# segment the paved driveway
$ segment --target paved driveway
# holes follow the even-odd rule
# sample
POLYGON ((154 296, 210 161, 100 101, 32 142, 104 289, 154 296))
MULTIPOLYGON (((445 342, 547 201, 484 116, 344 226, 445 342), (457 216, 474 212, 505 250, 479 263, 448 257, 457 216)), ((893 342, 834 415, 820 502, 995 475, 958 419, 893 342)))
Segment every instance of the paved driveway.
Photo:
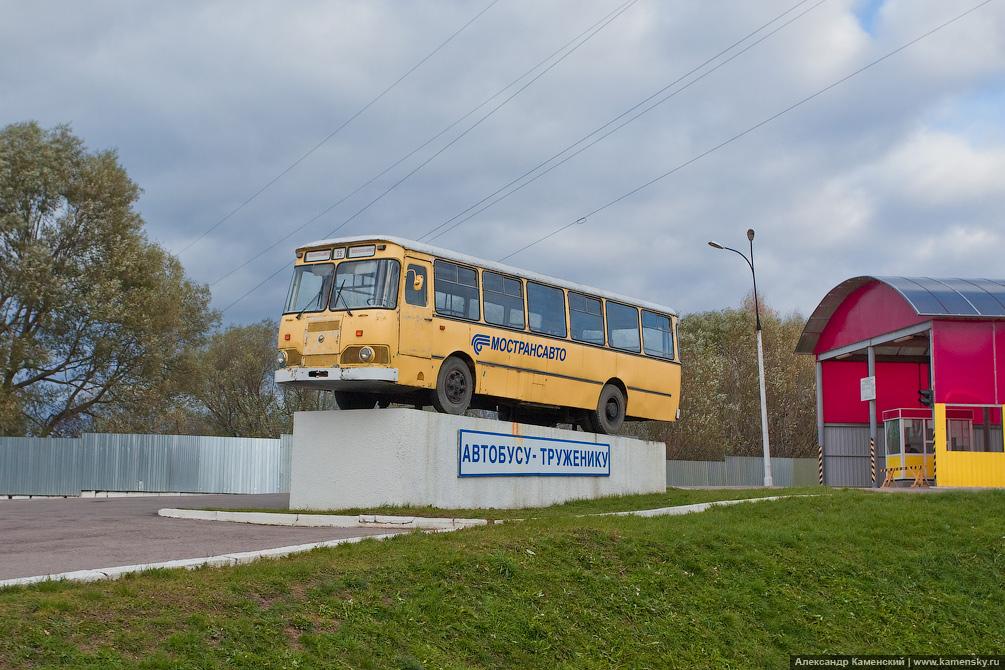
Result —
POLYGON ((194 558, 392 532, 385 529, 298 528, 162 518, 157 516, 157 510, 163 508, 285 508, 288 502, 287 494, 262 495, 214 495, 157 497, 45 499, 0 501, 0 579, 43 575, 83 569, 95 569, 170 560, 194 558))

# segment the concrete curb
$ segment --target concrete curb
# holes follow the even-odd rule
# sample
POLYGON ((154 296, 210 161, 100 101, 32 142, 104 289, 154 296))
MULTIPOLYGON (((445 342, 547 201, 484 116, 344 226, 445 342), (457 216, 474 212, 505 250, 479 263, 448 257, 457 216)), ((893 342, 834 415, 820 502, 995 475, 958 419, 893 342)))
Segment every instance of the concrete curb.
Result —
POLYGON ((158 511, 158 515, 163 517, 227 522, 305 527, 372 528, 436 530, 455 530, 463 528, 488 525, 490 521, 483 519, 459 518, 433 518, 410 516, 395 516, 366 514, 352 515, 307 514, 251 512, 235 512, 189 509, 178 509, 166 508, 158 511))
POLYGON ((722 506, 730 506, 745 503, 780 500, 789 498, 810 497, 817 497, 813 494, 802 494, 800 495, 769 496, 730 500, 723 500, 646 510, 615 512, 602 513, 582 516, 638 516, 643 517, 676 516, 705 511, 713 507, 722 506))
MULTIPOLYGON (((491 522, 485 519, 374 515, 370 514, 348 515, 242 512, 165 508, 158 511, 161 517, 271 525, 310 527, 329 527, 350 528, 357 527, 435 530, 452 530, 503 522, 499 521, 491 522)), ((705 511, 713 507, 800 497, 814 497, 810 495, 769 496, 743 499, 725 500, 653 509, 576 515, 581 518, 600 516, 638 516, 643 517, 676 516, 705 511)), ((526 519, 513 518, 505 521, 521 521, 526 519)))
POLYGON ((346 538, 254 551, 232 553, 207 557, 175 560, 88 570, 83 570, 37 576, 14 578, 0 581, 0 588, 30 585, 50 581, 62 581, 91 582, 103 580, 114 580, 128 574, 157 569, 194 569, 204 567, 228 567, 247 563, 266 558, 279 558, 322 548, 355 543, 369 539, 382 540, 399 535, 395 533, 346 538))

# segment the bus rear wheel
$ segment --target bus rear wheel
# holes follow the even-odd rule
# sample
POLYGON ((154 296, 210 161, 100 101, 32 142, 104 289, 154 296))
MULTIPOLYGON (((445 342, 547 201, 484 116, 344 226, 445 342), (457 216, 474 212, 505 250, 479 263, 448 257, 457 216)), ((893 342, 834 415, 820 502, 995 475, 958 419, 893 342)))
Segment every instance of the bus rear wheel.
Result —
POLYGON ((591 426, 595 432, 603 434, 616 434, 624 422, 626 411, 626 397, 619 387, 607 383, 603 388, 598 401, 597 410, 589 415, 591 426))
POLYGON ((439 370, 436 387, 432 395, 432 403, 437 412, 456 415, 462 415, 469 407, 473 396, 474 386, 473 375, 465 362, 456 356, 451 356, 444 361, 439 370))
POLYGON ((351 392, 342 392, 336 391, 334 394, 337 406, 342 410, 373 409, 377 403, 377 398, 373 395, 365 393, 351 392))

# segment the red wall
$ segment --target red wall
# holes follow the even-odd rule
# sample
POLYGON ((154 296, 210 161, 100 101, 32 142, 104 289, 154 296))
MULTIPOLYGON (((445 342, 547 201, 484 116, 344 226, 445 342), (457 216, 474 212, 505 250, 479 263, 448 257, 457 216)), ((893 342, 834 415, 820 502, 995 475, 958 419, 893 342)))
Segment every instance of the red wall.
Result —
MULTIPOLYGON (((1005 322, 965 320, 933 320, 932 341, 936 402, 951 404, 1000 404, 1005 402, 1005 322)), ((820 336, 814 351, 818 354, 905 328, 931 319, 916 314, 913 308, 893 288, 874 280, 852 292, 834 312, 820 336)), ((823 362, 823 413, 825 423, 868 423, 868 402, 860 401, 859 380, 867 375, 867 364, 863 362, 829 360, 823 362)), ((929 368, 928 364, 879 362, 877 366, 877 416, 890 409, 923 407, 918 403, 918 389, 929 389, 929 368)))
MULTIPOLYGON (((827 360, 822 363, 824 423, 869 423, 868 413, 869 403, 860 401, 860 379, 867 376, 867 362, 827 360)), ((918 401, 918 389, 929 389, 929 368, 928 364, 908 363, 876 362, 877 390, 877 420, 881 422, 882 412, 890 409, 905 408, 924 408, 918 401)))
POLYGON ((933 337, 936 401, 942 403, 972 403, 997 404, 1005 400, 1005 323, 1000 329, 994 321, 934 321, 933 326, 933 337))
MULTIPOLYGON (((951 404, 1000 404, 1005 402, 1005 323, 1000 327, 994 321, 958 321, 936 320, 933 324, 933 332, 936 402, 951 404)), ((824 422, 829 423, 868 423, 868 402, 859 401, 859 380, 867 375, 867 363, 861 362, 828 360, 823 362, 824 422)), ((922 407, 918 401, 918 389, 929 388, 928 364, 877 362, 877 416, 890 409, 922 407)), ((981 422, 983 413, 976 409, 975 421, 981 422)))
POLYGON ((819 354, 849 344, 855 343, 929 320, 918 315, 899 293, 885 284, 875 281, 863 286, 851 293, 841 304, 831 317, 818 340, 814 353, 819 354))

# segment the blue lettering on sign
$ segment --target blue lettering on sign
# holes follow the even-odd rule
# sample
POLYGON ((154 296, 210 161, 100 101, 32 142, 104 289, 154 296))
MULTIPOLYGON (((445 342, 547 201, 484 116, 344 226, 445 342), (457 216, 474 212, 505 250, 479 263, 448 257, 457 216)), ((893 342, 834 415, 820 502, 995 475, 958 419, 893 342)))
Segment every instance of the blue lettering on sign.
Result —
POLYGON ((611 466, 611 453, 609 444, 470 430, 458 430, 458 476, 610 476, 611 466))
POLYGON ((507 353, 513 353, 543 359, 565 361, 568 352, 564 347, 554 346, 538 343, 530 342, 520 339, 497 336, 490 336, 486 334, 480 333, 473 336, 471 342, 472 348, 476 356, 481 354, 482 350, 486 347, 492 350, 507 353))

